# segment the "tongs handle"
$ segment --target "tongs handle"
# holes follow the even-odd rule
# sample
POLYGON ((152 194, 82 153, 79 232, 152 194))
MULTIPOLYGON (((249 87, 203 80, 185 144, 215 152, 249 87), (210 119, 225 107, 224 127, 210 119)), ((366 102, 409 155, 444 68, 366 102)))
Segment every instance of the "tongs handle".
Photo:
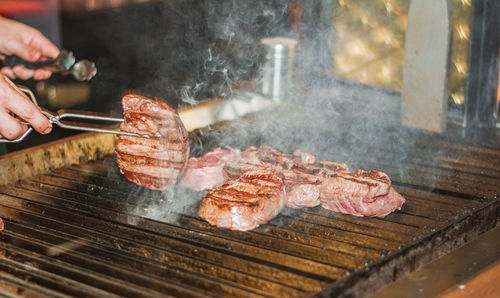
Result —
POLYGON ((59 55, 55 58, 50 58, 43 60, 32 62, 27 61, 19 57, 14 55, 10 56, 6 56, 3 60, 3 65, 11 68, 19 65, 23 66, 29 69, 34 69, 47 68, 54 71, 69 71, 75 63, 75 58, 72 52, 64 50, 62 50, 59 55))
POLYGON ((54 63, 54 59, 50 59, 42 61, 30 62, 23 59, 17 56, 6 56, 3 60, 3 65, 12 68, 21 65, 29 69, 36 69, 45 67, 50 66, 54 63))

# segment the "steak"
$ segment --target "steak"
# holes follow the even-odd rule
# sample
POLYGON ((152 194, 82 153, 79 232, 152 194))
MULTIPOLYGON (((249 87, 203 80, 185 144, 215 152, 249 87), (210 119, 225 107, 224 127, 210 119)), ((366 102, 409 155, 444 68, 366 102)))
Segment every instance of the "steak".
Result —
POLYGON ((232 149, 228 150, 217 148, 199 158, 190 158, 184 175, 181 181, 184 186, 192 189, 198 191, 209 189, 222 185, 225 179, 223 175, 223 168, 226 162, 239 159, 240 153, 238 149, 232 149))
POLYGON ((298 149, 292 154, 284 154, 266 144, 262 144, 259 149, 260 155, 264 163, 266 164, 283 177, 286 189, 286 206, 294 208, 301 207, 314 207, 320 205, 320 189, 324 178, 334 175, 339 172, 348 172, 348 165, 325 161, 317 161, 316 156, 311 153, 302 151, 298 149))
POLYGON ((225 164, 223 168, 223 175, 225 180, 238 178, 239 177, 245 173, 250 171, 257 170, 269 170, 274 171, 274 169, 265 167, 265 166, 248 163, 243 162, 239 161, 230 161, 225 164))
POLYGON ((285 154, 280 152, 274 148, 264 143, 260 146, 258 150, 260 155, 260 160, 263 162, 268 163, 274 166, 274 167, 278 167, 286 169, 291 169, 295 165, 294 156, 289 154, 285 154))
POLYGON ((319 192, 323 177, 302 173, 296 170, 281 169, 280 167, 275 167, 268 165, 257 165, 248 163, 236 162, 228 162, 224 167, 223 174, 226 179, 234 179, 249 171, 258 170, 269 170, 282 177, 285 185, 286 206, 295 208, 300 207, 314 207, 320 205, 319 192))
POLYGON ((258 165, 262 165, 263 163, 260 157, 260 153, 258 149, 252 146, 250 146, 242 152, 241 151, 240 162, 250 164, 258 165))
POLYGON ((367 171, 359 170, 353 173, 344 173, 340 172, 323 180, 320 190, 320 199, 322 207, 337 212, 349 214, 357 216, 375 216, 382 217, 396 210, 401 208, 405 200, 391 186, 391 181, 385 173, 374 170, 367 171))
POLYGON ((272 170, 253 170, 245 173, 239 177, 234 179, 230 179, 220 187, 209 191, 202 201, 199 211, 199 216, 212 225, 233 230, 247 231, 255 228, 261 224, 266 223, 280 213, 283 209, 285 205, 285 188, 282 178, 275 174, 272 170))
POLYGON ((320 205, 320 191, 321 185, 324 179, 323 177, 307 174, 294 170, 281 169, 277 171, 283 176, 286 192, 286 206, 294 208, 303 207, 314 207, 320 205))
POLYGON ((311 153, 307 152, 304 152, 298 149, 292 154, 292 155, 295 161, 298 161, 305 164, 312 164, 316 163, 316 156, 311 153))
POLYGON ((251 146, 245 150, 237 157, 218 162, 212 167, 207 167, 204 171, 196 181, 201 184, 207 177, 217 176, 217 183, 237 179, 249 171, 269 171, 283 179, 285 190, 286 206, 294 208, 303 207, 314 207, 322 204, 324 208, 339 212, 360 216, 384 216, 402 206, 404 199, 391 186, 391 181, 385 173, 373 170, 350 173, 346 164, 327 161, 318 161, 313 154, 297 150, 292 154, 285 154, 264 143, 257 149, 251 146), (216 168, 216 175, 207 170, 216 168), (219 173, 219 167, 222 167, 222 179, 219 173))
POLYGON ((116 150, 116 160, 121 173, 129 180, 137 184, 151 189, 164 190, 175 184, 186 168, 189 151, 187 132, 177 112, 164 102, 147 98, 141 95, 129 94, 122 97, 122 104, 124 112, 124 121, 120 126, 120 130, 151 136, 151 138, 145 138, 119 135, 116 150))
POLYGON ((306 163, 296 162, 294 167, 297 171, 305 173, 312 175, 316 175, 322 177, 329 177, 333 176, 337 173, 342 172, 348 172, 349 170, 347 165, 343 163, 338 163, 327 161, 318 161, 314 163, 306 163))
POLYGON ((226 178, 235 178, 249 170, 268 169, 283 177, 286 191, 286 206, 294 208, 303 207, 314 207, 320 204, 319 196, 321 184, 324 178, 339 172, 349 170, 345 164, 339 164, 331 162, 316 161, 316 157, 311 153, 296 150, 293 154, 285 154, 266 144, 262 144, 258 150, 254 147, 250 147, 241 153, 242 158, 237 162, 229 162, 224 166, 223 173, 226 178))

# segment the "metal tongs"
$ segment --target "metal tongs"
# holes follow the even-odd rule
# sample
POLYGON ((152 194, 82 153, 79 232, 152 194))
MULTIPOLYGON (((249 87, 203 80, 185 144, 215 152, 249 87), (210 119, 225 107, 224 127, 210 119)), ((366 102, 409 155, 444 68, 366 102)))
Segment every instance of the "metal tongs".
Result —
MULTIPOLYGON (((56 112, 52 112, 42 107, 41 113, 47 117, 51 123, 56 125, 62 128, 74 130, 93 132, 109 133, 114 134, 146 138, 155 138, 148 135, 146 135, 111 129, 108 125, 80 122, 75 122, 61 121, 62 119, 67 118, 88 120, 108 122, 115 122, 119 123, 124 121, 123 117, 107 115, 106 114, 88 111, 72 110, 60 110, 56 112)), ((14 140, 0 139, 0 143, 16 143, 25 139, 33 130, 29 123, 19 120, 20 123, 25 124, 29 126, 28 130, 21 136, 14 140)), ((17 85, 20 90, 28 95, 33 102, 38 106, 36 99, 32 91, 28 88, 23 86, 17 85)))

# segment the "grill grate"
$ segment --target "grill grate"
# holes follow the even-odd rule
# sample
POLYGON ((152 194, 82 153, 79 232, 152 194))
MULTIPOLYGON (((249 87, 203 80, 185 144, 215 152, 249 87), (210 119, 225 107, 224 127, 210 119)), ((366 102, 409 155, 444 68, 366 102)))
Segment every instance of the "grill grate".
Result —
MULTIPOLYGON (((498 218, 498 195, 500 182, 500 153, 496 150, 453 144, 441 140, 427 141, 415 142, 414 151, 396 165, 386 153, 392 151, 391 147, 375 150, 373 156, 363 157, 363 166, 384 170, 391 176, 394 186, 407 200, 402 210, 383 218, 361 218, 333 213, 320 207, 308 209, 287 209, 270 223, 249 232, 238 232, 214 228, 196 216, 197 204, 163 214, 168 217, 151 216, 152 205, 169 207, 168 196, 139 187, 127 181, 119 174, 112 156, 78 165, 52 170, 47 174, 23 180, 0 188, 0 216, 5 219, 5 229, 0 236, 0 280, 7 291, 23 294, 36 293, 51 296, 152 296, 167 295, 193 297, 209 295, 228 296, 302 296, 315 293, 332 294, 348 293, 371 278, 377 277, 379 281, 369 283, 371 289, 356 290, 366 293, 440 255, 496 225, 498 218), (447 154, 433 155, 435 149, 447 150, 447 154), (411 171, 400 172, 401 167, 411 171)), ((332 148, 329 154, 342 157, 342 152, 332 148)), ((175 200, 185 200, 181 195, 175 200)))

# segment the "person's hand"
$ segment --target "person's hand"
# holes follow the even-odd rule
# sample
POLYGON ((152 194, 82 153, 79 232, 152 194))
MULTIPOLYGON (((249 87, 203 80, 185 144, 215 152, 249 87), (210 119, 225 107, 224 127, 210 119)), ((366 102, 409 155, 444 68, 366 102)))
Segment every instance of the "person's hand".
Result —
POLYGON ((0 73, 0 137, 10 139, 15 139, 21 136, 28 129, 27 126, 18 122, 15 117, 30 123, 35 130, 43 134, 47 134, 51 132, 52 126, 47 117, 42 114, 37 106, 4 75, 0 73))
MULTIPOLYGON (((3 59, 4 56, 15 55, 20 57, 29 62, 33 62, 47 58, 53 58, 57 57, 59 53, 59 49, 36 29, 15 21, 0 17, 0 59, 3 59)), ((41 80, 49 78, 52 72, 40 69, 35 71, 27 69, 21 66, 16 66, 12 68, 7 67, 3 67, 0 72, 12 79, 17 78, 25 80, 32 77, 36 80, 41 80)))

